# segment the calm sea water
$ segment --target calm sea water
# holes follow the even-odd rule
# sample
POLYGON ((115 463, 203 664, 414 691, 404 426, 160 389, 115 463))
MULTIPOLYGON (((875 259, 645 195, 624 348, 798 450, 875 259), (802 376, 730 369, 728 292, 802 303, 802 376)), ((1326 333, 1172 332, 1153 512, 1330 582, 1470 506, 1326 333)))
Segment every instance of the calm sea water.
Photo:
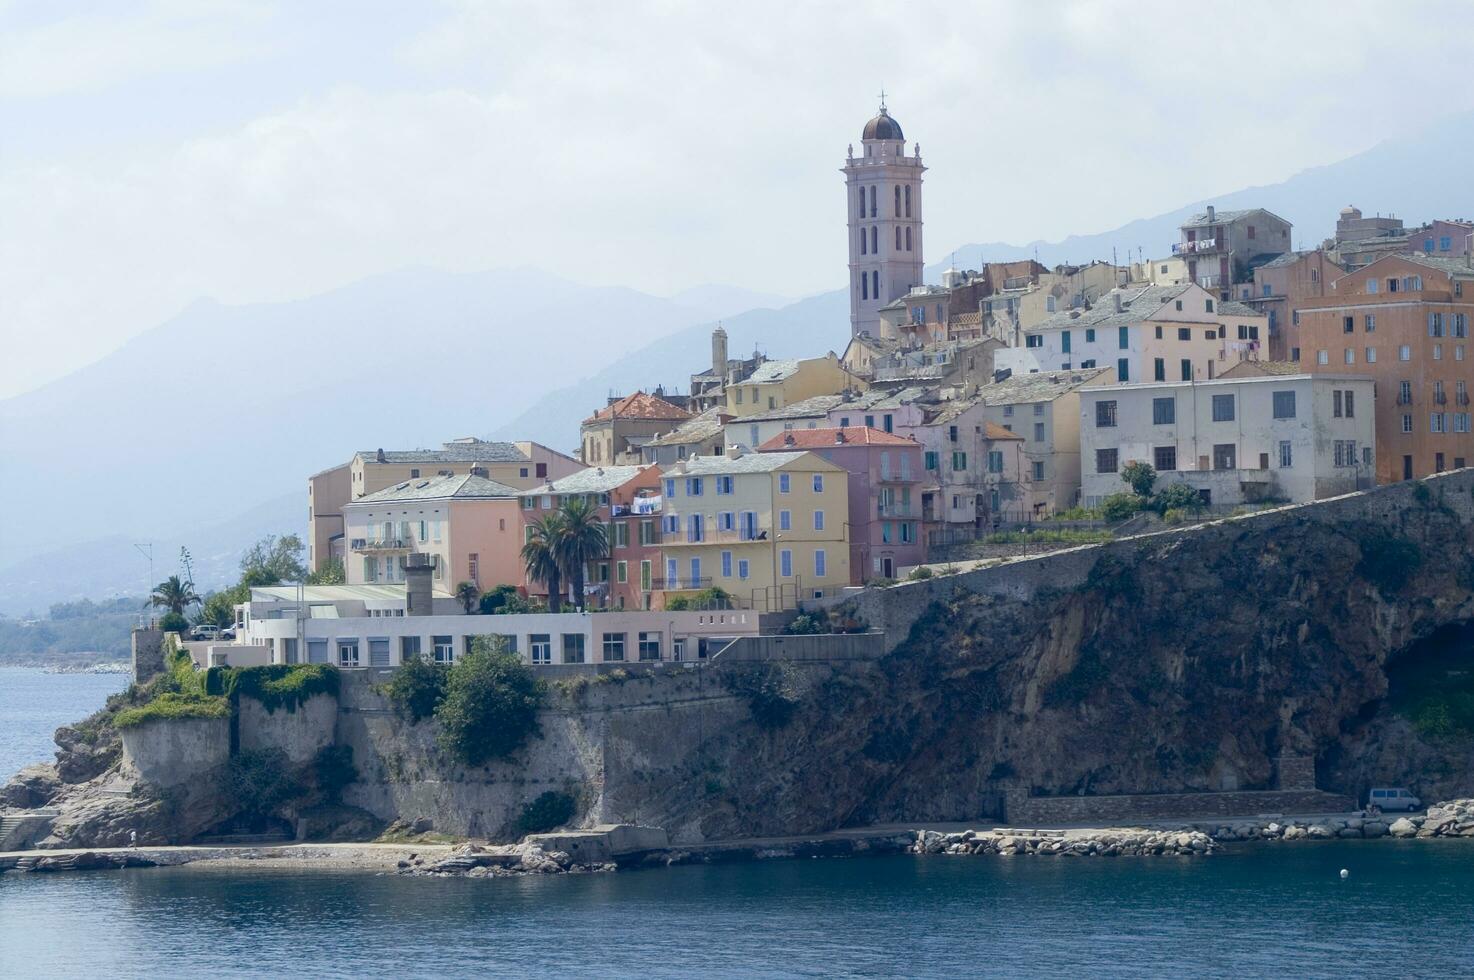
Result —
POLYGON ((108 696, 127 687, 127 676, 112 674, 47 674, 38 669, 0 667, 0 784, 26 765, 51 761, 56 750, 51 735, 61 725, 81 720, 102 706, 108 696))
MULTIPOLYGON (((231 872, 199 868, 43 875, 0 874, 0 977, 137 977, 233 975, 268 977, 503 976, 682 977, 706 976, 1309 977, 1466 975, 1474 971, 1474 842, 1347 841, 1293 846, 1243 846, 1207 859, 1111 859, 924 857, 792 861, 504 880, 412 879, 362 874, 231 872)), ((53 727, 86 713, 121 683, 119 679, 0 671, 0 773, 44 755, 53 727)))

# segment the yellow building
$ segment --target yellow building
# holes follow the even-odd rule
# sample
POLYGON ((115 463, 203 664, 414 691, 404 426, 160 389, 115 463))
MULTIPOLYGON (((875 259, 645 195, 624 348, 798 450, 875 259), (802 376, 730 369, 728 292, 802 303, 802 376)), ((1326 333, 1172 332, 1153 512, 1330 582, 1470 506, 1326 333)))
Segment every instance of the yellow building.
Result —
POLYGON ((831 352, 823 357, 807 359, 774 360, 765 362, 743 381, 726 387, 726 413, 739 417, 773 411, 817 395, 836 394, 848 388, 863 390, 867 387, 865 382, 846 371, 835 354, 831 352))
POLYGON ((731 594, 740 607, 764 610, 793 609, 799 600, 832 594, 848 585, 850 577, 847 535, 848 483, 846 470, 812 452, 745 453, 735 448, 722 456, 694 457, 664 469, 662 529, 664 576, 654 587, 665 594, 717 587, 731 594))

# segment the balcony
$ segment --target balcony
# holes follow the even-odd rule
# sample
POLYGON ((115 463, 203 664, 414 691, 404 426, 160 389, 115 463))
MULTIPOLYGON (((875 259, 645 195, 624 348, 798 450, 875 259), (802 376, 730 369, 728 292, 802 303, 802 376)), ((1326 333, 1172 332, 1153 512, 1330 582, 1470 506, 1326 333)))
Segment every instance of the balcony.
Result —
POLYGON ((674 578, 658 577, 651 579, 651 591, 699 590, 711 587, 713 580, 709 577, 684 577, 678 576, 674 578))
POLYGON ((887 503, 883 501, 877 501, 877 515, 882 518, 909 518, 915 516, 916 511, 913 504, 897 502, 887 503))
POLYGON ((1433 397, 1435 403, 1442 405, 1447 403, 1447 396, 1445 392, 1441 390, 1435 390, 1433 397))
POLYGON ((704 530, 699 538, 693 538, 689 531, 666 536, 662 543, 664 547, 679 546, 705 546, 727 544, 745 544, 768 543, 771 536, 771 529, 766 527, 750 527, 727 530, 704 530))
POLYGON ((1414 404, 1414 397, 1409 393, 1407 394, 1399 393, 1395 403, 1400 406, 1405 406, 1414 404))
POLYGON ((1184 255, 1216 251, 1218 247, 1217 238, 1210 238, 1176 243, 1172 246, 1172 255, 1184 255))
POLYGON ((366 554, 408 552, 414 549, 410 538, 356 538, 351 540, 350 547, 353 552, 366 554))
POLYGON ((1213 289, 1222 288, 1226 283, 1226 277, 1220 274, 1208 275, 1198 277, 1197 284, 1206 289, 1213 289))

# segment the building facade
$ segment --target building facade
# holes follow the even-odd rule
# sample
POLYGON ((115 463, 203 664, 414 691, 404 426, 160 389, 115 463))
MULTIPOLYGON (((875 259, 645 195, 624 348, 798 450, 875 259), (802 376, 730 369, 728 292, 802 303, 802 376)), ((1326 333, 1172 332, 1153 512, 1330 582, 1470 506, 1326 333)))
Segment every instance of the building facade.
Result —
POLYGON ((691 413, 661 397, 661 391, 652 394, 640 391, 627 396, 611 399, 608 404, 583 421, 581 425, 581 461, 588 466, 632 465, 641 462, 643 445, 661 434, 669 431, 691 417, 691 413))
POLYGON ((314 572, 321 571, 327 562, 335 559, 340 561, 345 558, 343 507, 351 498, 351 479, 350 464, 345 463, 320 472, 308 478, 309 511, 308 516, 308 569, 314 572))
POLYGON ((1173 247, 1173 253, 1185 259, 1188 269, 1188 280, 1210 291, 1222 301, 1233 297, 1233 285, 1251 281, 1253 268, 1275 256, 1291 250, 1291 223, 1262 208, 1218 212, 1212 205, 1185 221, 1181 227, 1182 240, 1173 247))
POLYGON ((1371 487, 1376 453, 1374 384, 1356 376, 1299 374, 1234 377, 1199 383, 1177 382, 1085 388, 1080 391, 1080 440, 1083 459, 1082 494, 1085 505, 1094 507, 1111 494, 1130 492, 1120 473, 1129 462, 1146 462, 1157 470, 1157 489, 1179 481, 1197 490, 1206 505, 1228 505, 1275 500, 1303 502, 1371 487))
POLYGON ((1324 249, 1305 252, 1288 252, 1255 269, 1253 282, 1237 287, 1242 303, 1267 317, 1268 339, 1268 359, 1275 361, 1299 361, 1301 348, 1297 312, 1304 301, 1324 297, 1331 283, 1345 272, 1333 262, 1324 249))
POLYGON ((846 372, 833 352, 822 357, 803 359, 771 360, 765 362, 741 383, 729 384, 726 389, 726 413, 740 420, 747 416, 771 412, 816 395, 837 394, 849 389, 863 389, 866 382, 846 372))
POLYGON ((899 123, 891 118, 883 100, 878 113, 863 128, 860 155, 856 156, 851 144, 844 167, 847 215, 851 322, 852 335, 867 332, 879 337, 879 309, 923 281, 922 202, 921 198, 923 166, 918 145, 912 156, 906 156, 905 138, 899 123))
POLYGON ((1393 482, 1464 467, 1474 456, 1469 387, 1474 381, 1468 349, 1469 323, 1474 317, 1474 267, 1465 259, 1445 259, 1415 255, 1387 255, 1336 280, 1325 298, 1307 301, 1299 311, 1302 364, 1311 373, 1357 374, 1374 380, 1378 396, 1378 483, 1393 482))

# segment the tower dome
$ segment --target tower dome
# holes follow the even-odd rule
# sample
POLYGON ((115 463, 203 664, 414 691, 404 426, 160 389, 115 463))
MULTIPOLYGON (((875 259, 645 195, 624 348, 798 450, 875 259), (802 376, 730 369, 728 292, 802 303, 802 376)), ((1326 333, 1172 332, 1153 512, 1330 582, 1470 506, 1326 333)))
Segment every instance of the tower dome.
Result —
POLYGON ((904 140, 902 128, 888 113, 887 108, 882 104, 877 115, 867 122, 862 133, 862 140, 889 140, 900 141, 904 140))

